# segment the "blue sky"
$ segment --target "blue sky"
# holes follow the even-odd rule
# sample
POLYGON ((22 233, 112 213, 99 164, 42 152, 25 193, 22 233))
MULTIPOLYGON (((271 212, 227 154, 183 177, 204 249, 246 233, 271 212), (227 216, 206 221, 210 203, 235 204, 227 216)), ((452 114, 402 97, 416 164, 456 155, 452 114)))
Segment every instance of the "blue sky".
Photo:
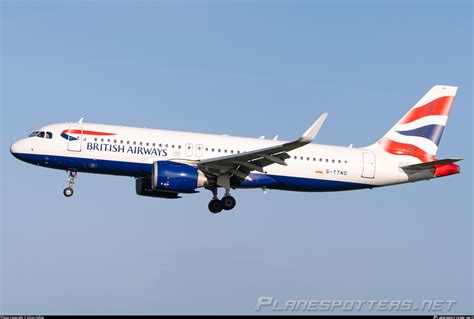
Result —
POLYGON ((353 2, 291 1, 160 1, 62 1, 30 2, 2 1, 1 6, 1 150, 1 312, 9 313, 253 313, 258 296, 273 296, 279 300, 296 299, 455 299, 454 313, 473 312, 472 93, 472 4, 468 1, 353 2), (77 120, 84 115, 85 121, 258 137, 280 135, 281 140, 296 138, 321 112, 330 112, 317 143, 362 146, 375 142, 434 84, 458 85, 459 89, 438 153, 438 157, 462 157, 462 174, 428 182, 352 192, 309 194, 276 191, 244 190, 233 192, 238 201, 236 210, 215 216, 206 211, 210 193, 206 191, 175 201, 136 197, 132 178, 80 174, 73 198, 65 199, 66 173, 27 165, 9 155, 9 144, 45 124, 77 120))

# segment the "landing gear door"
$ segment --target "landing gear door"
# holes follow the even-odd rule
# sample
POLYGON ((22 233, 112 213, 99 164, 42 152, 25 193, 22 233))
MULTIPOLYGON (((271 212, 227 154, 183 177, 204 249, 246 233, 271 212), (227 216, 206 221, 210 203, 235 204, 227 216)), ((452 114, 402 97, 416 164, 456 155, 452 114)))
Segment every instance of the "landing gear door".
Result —
POLYGON ((367 178, 374 179, 375 177, 375 167, 376 163, 375 154, 373 153, 369 153, 365 152, 361 155, 363 155, 363 167, 362 176, 363 178, 367 178))
POLYGON ((67 130, 68 147, 68 151, 71 151, 80 152, 82 148, 82 142, 83 128, 79 126, 70 126, 68 132, 67 130))

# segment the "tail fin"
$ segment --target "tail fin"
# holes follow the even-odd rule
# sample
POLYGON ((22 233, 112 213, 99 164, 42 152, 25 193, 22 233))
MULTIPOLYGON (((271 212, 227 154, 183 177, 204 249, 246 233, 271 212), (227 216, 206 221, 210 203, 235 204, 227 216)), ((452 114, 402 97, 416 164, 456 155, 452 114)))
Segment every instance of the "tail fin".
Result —
POLYGON ((376 147, 394 155, 405 155, 417 158, 423 162, 427 162, 435 160, 437 150, 448 116, 457 88, 453 86, 436 85, 429 90, 392 128, 375 144, 371 147, 376 147))

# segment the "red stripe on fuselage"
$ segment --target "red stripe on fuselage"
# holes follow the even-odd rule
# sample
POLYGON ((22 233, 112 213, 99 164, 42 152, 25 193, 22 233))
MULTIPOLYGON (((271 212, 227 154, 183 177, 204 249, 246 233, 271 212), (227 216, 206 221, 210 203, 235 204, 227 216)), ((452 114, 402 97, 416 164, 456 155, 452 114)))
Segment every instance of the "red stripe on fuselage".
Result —
POLYGON ((413 156, 419 159, 423 162, 427 162, 435 160, 435 156, 428 153, 419 148, 414 145, 396 142, 391 140, 387 138, 383 138, 383 139, 379 141, 380 146, 387 152, 396 155, 402 155, 413 156))
POLYGON ((412 122, 426 116, 437 115, 448 115, 454 98, 454 96, 445 96, 434 100, 422 106, 413 109, 408 112, 400 122, 399 124, 404 124, 412 122))
POLYGON ((115 135, 117 134, 111 133, 99 132, 95 131, 81 130, 77 129, 73 129, 71 130, 65 130, 61 133, 81 134, 89 135, 108 136, 115 135))

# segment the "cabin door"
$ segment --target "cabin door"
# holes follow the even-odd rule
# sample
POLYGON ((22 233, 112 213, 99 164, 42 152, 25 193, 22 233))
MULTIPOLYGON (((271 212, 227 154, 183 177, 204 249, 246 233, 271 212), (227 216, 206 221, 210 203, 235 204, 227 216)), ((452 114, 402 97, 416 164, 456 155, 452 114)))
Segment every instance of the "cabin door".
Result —
POLYGON ((373 153, 368 153, 364 152, 363 155, 363 169, 362 176, 363 178, 367 178, 374 179, 375 177, 375 162, 376 164, 375 158, 375 154, 373 153))
POLYGON ((82 148, 82 142, 83 128, 80 126, 70 126, 68 131, 64 132, 65 134, 68 141, 68 145, 67 147, 68 151, 71 151, 80 152, 82 148))

